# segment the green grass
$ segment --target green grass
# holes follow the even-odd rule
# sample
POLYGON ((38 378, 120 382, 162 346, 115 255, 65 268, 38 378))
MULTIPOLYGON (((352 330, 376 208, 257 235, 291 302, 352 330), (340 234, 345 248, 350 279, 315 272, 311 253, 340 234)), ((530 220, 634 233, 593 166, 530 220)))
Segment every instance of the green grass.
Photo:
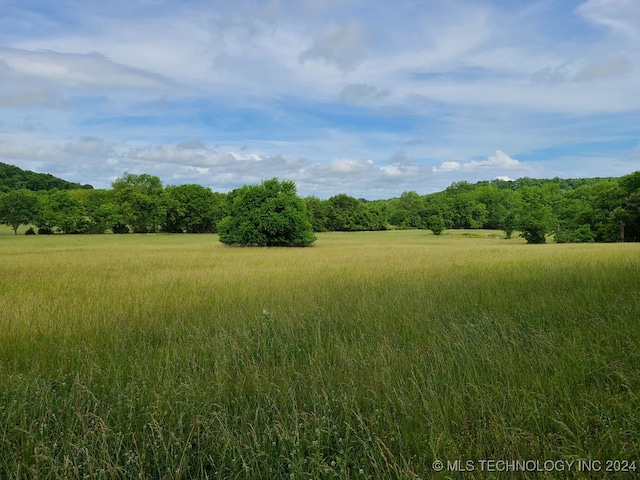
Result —
MULTIPOLYGON (((439 237, 420 231, 321 234, 312 249, 228 248, 209 235, 0 236, 0 478, 457 478, 454 472, 434 473, 432 461, 494 459, 572 460, 577 459, 640 461, 640 244, 525 245, 522 239, 504 240, 495 231, 447 232, 439 237)), ((587 474, 571 470, 561 475, 583 479, 587 474)), ((545 473, 519 473, 520 478, 541 478, 545 473)), ((463 478, 487 478, 487 474, 477 471, 463 478)))

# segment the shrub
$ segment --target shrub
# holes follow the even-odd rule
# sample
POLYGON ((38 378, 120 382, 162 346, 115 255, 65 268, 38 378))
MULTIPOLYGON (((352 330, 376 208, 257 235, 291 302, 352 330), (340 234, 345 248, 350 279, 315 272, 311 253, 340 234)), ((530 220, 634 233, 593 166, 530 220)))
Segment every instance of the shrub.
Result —
POLYGON ((229 194, 229 215, 221 220, 218 227, 220 241, 227 244, 250 246, 308 246, 316 240, 306 209, 305 202, 297 196, 295 183, 291 181, 281 181, 274 178, 264 181, 261 185, 245 186, 235 190, 229 194))

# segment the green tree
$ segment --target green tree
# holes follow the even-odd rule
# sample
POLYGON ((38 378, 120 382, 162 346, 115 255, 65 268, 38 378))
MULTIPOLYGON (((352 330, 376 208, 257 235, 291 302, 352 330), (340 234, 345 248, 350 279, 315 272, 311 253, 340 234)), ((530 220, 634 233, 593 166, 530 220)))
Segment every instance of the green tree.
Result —
POLYGON ((129 231, 126 222, 117 205, 110 201, 97 206, 91 213, 92 227, 91 233, 104 233, 108 230, 110 230, 114 233, 128 233, 129 231))
POLYGON ((309 196, 304 199, 307 211, 309 214, 313 232, 324 232, 328 230, 328 226, 329 221, 328 214, 328 203, 326 200, 322 200, 314 196, 309 196))
POLYGON ((26 225, 35 221, 38 208, 37 194, 26 189, 8 191, 8 193, 0 194, 0 223, 10 226, 16 235, 20 225, 26 225))
POLYGON ((599 242, 615 242, 620 240, 620 229, 619 222, 625 216, 621 209, 627 197, 623 188, 619 182, 611 180, 603 180, 593 185, 590 190, 589 195, 589 200, 592 210, 591 217, 588 222, 591 226, 595 236, 595 240, 599 242))
POLYGON ((637 171, 621 178, 620 184, 627 196, 622 207, 622 211, 617 217, 624 222, 624 230, 625 241, 640 241, 640 171, 637 171))
POLYGON ((484 225, 487 214, 487 209, 485 205, 475 199, 473 193, 461 193, 456 195, 455 196, 453 202, 453 211, 454 215, 453 220, 455 228, 476 229, 480 228, 484 225))
POLYGON ((445 227, 445 223, 442 215, 430 215, 427 220, 427 225, 434 235, 440 235, 444 231, 445 227))
POLYGON ((477 188, 474 192, 475 199, 486 207, 486 215, 484 219, 483 228, 489 229, 504 230, 507 238, 510 238, 514 228, 514 224, 515 216, 514 212, 517 208, 517 204, 518 196, 511 190, 503 188, 499 188, 495 183, 488 183, 477 188))
POLYGON ((339 194, 329 198, 327 202, 327 229, 330 231, 353 231, 364 230, 360 225, 359 218, 361 214, 360 210, 361 208, 360 202, 354 197, 344 194, 339 194))
POLYGON ((390 206, 389 221, 392 225, 402 228, 426 228, 427 220, 427 213, 424 198, 414 191, 402 192, 400 198, 393 199, 389 202, 390 206))
POLYGON ((355 198, 345 194, 338 194, 328 199, 326 203, 326 229, 332 231, 367 231, 382 230, 386 229, 386 216, 382 202, 369 202, 365 200, 355 198))
POLYGON ((517 221, 517 227, 522 237, 530 244, 537 244, 546 243, 546 236, 553 231, 557 223, 557 220, 551 207, 546 202, 545 193, 542 187, 531 187, 525 186, 521 192, 523 202, 522 202, 517 221))
POLYGON ((89 190, 87 189, 70 190, 70 195, 78 200, 82 205, 86 211, 87 216, 85 229, 84 233, 100 234, 104 233, 118 223, 123 223, 124 221, 118 213, 118 209, 114 202, 114 190, 98 189, 89 190))
POLYGON ((387 202, 380 200, 375 201, 364 201, 361 206, 363 210, 362 217, 362 223, 366 230, 372 231, 387 230, 388 222, 387 202))
POLYGON ((157 233, 161 223, 166 219, 166 205, 164 191, 162 183, 158 177, 145 174, 134 174, 126 173, 111 184, 114 191, 114 202, 117 206, 121 216, 134 233, 157 233))
POLYGON ((163 226, 164 231, 175 233, 212 233, 216 231, 216 224, 223 218, 218 215, 220 211, 218 207, 221 200, 220 196, 215 194, 208 188, 195 184, 186 184, 188 185, 172 186, 166 188, 166 219, 163 226))
POLYGON ((38 197, 39 207, 36 223, 42 232, 50 232, 54 229, 57 229, 64 233, 86 233, 87 223, 87 218, 86 211, 78 199, 72 196, 68 190, 60 190, 54 189, 48 192, 40 192, 38 197))
POLYGON ((625 224, 624 232, 625 234, 625 240, 637 241, 640 240, 640 188, 638 191, 630 194, 625 203, 624 210, 627 219, 620 219, 626 223, 625 224))
POLYGON ((229 193, 228 198, 229 215, 221 220, 218 227, 221 243, 250 246, 308 246, 316 240, 306 209, 305 201, 297 196, 295 183, 291 181, 281 181, 274 178, 264 181, 259 185, 244 186, 229 193))

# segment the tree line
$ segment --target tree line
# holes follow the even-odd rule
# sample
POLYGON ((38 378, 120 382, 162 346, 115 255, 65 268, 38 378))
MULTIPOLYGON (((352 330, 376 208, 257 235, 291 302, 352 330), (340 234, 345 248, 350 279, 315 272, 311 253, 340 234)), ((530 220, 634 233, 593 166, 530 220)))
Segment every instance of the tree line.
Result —
POLYGON ((544 180, 525 178, 513 181, 456 182, 441 192, 423 195, 409 191, 396 198, 370 201, 340 193, 325 200, 314 197, 298 198, 293 182, 268 180, 257 186, 246 186, 224 194, 196 184, 164 186, 158 177, 126 173, 112 183, 111 189, 78 188, 77 184, 59 186, 49 189, 5 188, 0 193, 0 223, 11 226, 16 234, 20 225, 30 225, 29 233, 47 234, 60 232, 69 234, 132 233, 218 233, 230 243, 264 244, 271 231, 281 236, 272 244, 288 244, 284 231, 302 245, 313 241, 306 228, 300 229, 300 222, 308 222, 312 232, 402 229, 426 229, 438 235, 446 229, 502 229, 508 239, 516 231, 530 243, 544 243, 551 234, 556 242, 607 242, 640 240, 640 171, 619 178, 557 179, 544 180), (260 232, 247 233, 247 242, 238 241, 237 233, 252 223, 260 232))
POLYGON ((607 242, 640 240, 640 171, 619 178, 557 179, 544 180, 525 178, 513 181, 492 180, 475 183, 456 182, 443 191, 422 196, 413 191, 404 192, 400 197, 386 200, 368 201, 341 194, 326 200, 311 197, 305 198, 315 232, 396 229, 428 229, 438 236, 444 229, 490 229, 503 230, 509 239, 516 230, 530 243, 545 243, 550 234, 556 242, 607 242))

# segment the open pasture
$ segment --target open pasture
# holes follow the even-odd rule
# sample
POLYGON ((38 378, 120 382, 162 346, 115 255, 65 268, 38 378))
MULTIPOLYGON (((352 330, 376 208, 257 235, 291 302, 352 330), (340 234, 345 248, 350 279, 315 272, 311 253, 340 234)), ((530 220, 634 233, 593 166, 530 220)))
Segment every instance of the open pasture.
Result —
MULTIPOLYGON (((499 231, 446 232, 438 238, 426 231, 392 231, 371 233, 324 233, 313 247, 296 249, 225 247, 213 235, 0 236, 0 478, 457 478, 454 471, 434 472, 433 460, 559 460, 640 461, 640 244, 571 244, 525 245, 522 239, 504 240, 499 231)), ((512 472, 507 478, 558 478, 558 472, 512 472)), ((598 473, 601 477, 627 478, 631 473, 598 473)), ((585 477, 585 472, 564 471, 561 477, 585 477)), ((487 478, 477 469, 464 478, 487 478)))

